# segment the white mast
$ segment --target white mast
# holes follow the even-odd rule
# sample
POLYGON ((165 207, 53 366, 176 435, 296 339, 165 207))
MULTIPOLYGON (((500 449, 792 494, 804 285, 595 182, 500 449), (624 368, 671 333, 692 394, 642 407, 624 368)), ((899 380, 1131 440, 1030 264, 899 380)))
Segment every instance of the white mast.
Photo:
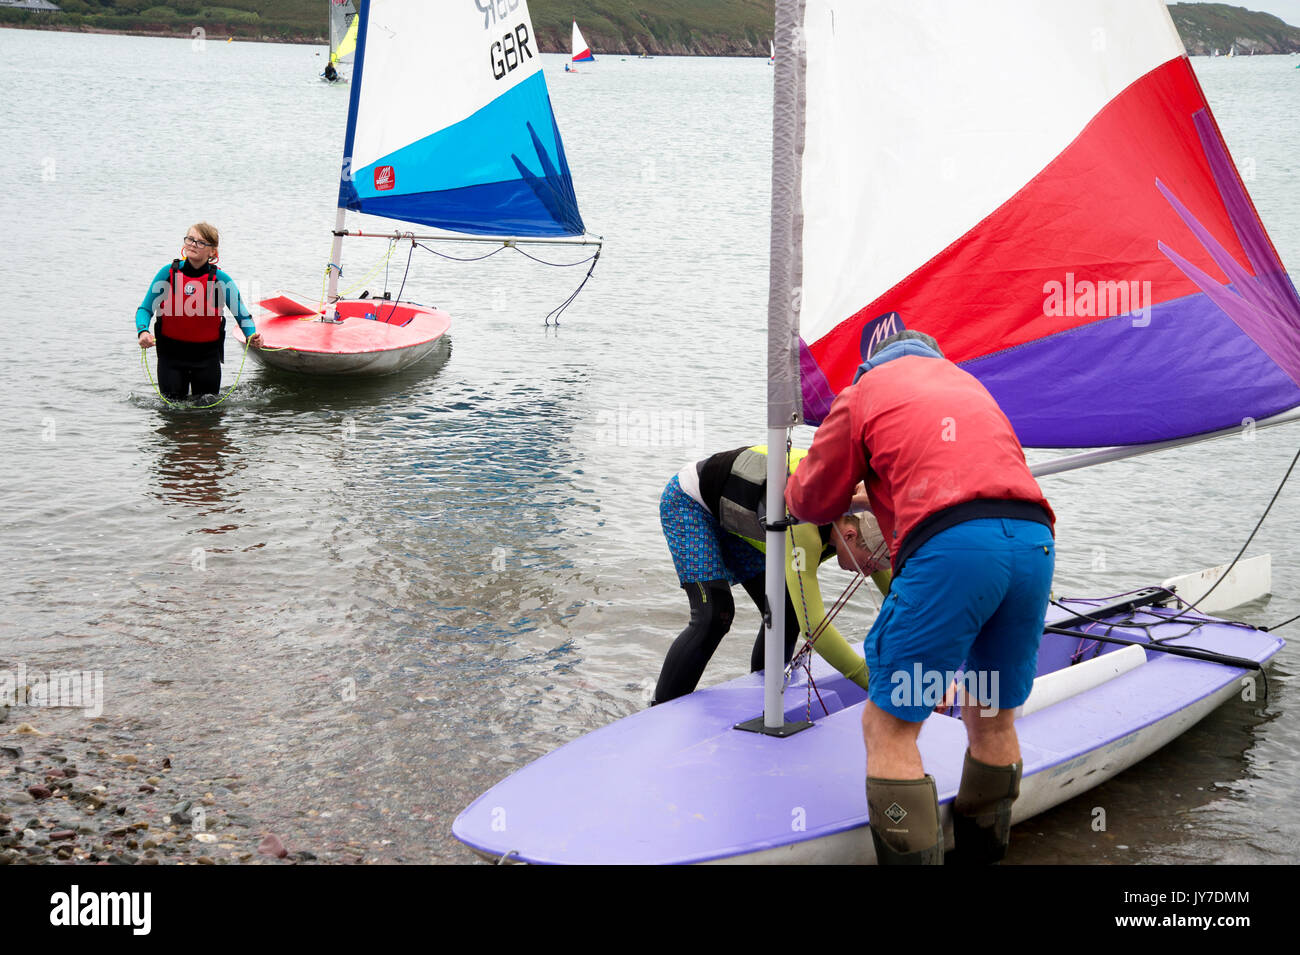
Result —
MULTIPOLYGON (((802 222, 800 191, 801 169, 801 98, 803 54, 795 49, 803 9, 800 0, 777 0, 775 34, 783 55, 777 59, 774 94, 772 204, 768 322, 768 448, 767 521, 778 521, 785 516, 786 457, 785 452, 787 429, 802 421, 799 387, 797 291, 802 271, 799 230, 802 222)), ((785 530, 777 527, 766 532, 766 576, 764 728, 771 733, 784 725, 783 701, 785 626, 785 530)))

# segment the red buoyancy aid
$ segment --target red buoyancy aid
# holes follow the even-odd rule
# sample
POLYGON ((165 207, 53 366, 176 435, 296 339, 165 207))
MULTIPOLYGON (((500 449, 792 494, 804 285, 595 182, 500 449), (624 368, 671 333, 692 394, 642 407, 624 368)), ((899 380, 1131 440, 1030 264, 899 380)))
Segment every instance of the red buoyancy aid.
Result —
POLYGON ((865 479, 870 505, 894 557, 910 532, 928 517, 947 508, 981 499, 1031 502, 1042 507, 1050 521, 1055 517, 1030 471, 1014 429, 985 387, 973 376, 944 359, 906 355, 877 366, 841 394, 818 432, 807 462, 792 476, 787 498, 796 514, 803 519, 822 520, 808 486, 839 484, 834 493, 848 497, 856 480, 865 479))
POLYGON ((201 276, 191 277, 182 272, 180 260, 174 260, 169 273, 168 288, 158 305, 158 331, 161 336, 174 340, 189 342, 212 342, 221 339, 224 325, 220 284, 216 278, 216 267, 210 264, 201 276))

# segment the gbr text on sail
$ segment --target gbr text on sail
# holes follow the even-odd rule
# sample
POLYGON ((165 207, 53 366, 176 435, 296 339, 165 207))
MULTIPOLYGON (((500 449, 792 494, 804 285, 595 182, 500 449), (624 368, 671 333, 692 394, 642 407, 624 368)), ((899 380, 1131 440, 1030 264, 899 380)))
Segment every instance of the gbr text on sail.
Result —
POLYGON ((499 31, 513 18, 521 0, 473 0, 477 10, 483 14, 484 29, 491 34, 489 58, 495 79, 500 80, 534 56, 527 20, 508 26, 503 34, 499 31))

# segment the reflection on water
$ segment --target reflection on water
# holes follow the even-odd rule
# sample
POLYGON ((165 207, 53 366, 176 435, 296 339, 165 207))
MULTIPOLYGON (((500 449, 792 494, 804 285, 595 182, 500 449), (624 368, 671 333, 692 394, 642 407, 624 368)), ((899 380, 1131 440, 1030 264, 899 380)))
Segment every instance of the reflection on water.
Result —
MULTIPOLYGON (((169 416, 155 431, 156 439, 141 450, 156 457, 153 472, 156 498, 165 503, 202 506, 209 505, 201 511, 206 515, 229 513, 239 494, 238 472, 243 468, 239 453, 223 421, 224 412, 217 408, 202 416, 180 415, 169 416)), ((217 534, 237 529, 237 525, 227 524, 203 529, 204 533, 217 534)))

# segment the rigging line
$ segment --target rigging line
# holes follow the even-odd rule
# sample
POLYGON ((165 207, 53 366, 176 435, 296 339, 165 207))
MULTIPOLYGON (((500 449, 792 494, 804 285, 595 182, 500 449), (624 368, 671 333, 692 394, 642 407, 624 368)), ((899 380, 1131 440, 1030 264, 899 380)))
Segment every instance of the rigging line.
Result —
POLYGON ((542 259, 527 252, 517 246, 513 246, 516 252, 538 263, 552 267, 571 267, 578 266, 594 259, 600 255, 600 251, 595 252, 592 256, 573 262, 559 263, 552 262, 542 259))
POLYGON ((235 379, 228 391, 216 401, 210 404, 197 406, 183 405, 179 402, 172 402, 163 396, 149 369, 145 354, 146 349, 141 349, 142 364, 149 380, 159 398, 170 407, 188 407, 196 410, 200 410, 215 407, 223 402, 233 393, 239 382, 246 359, 250 340, 246 338, 240 366, 235 379))
POLYGON ((398 241, 394 238, 390 243, 388 251, 380 260, 377 265, 370 270, 363 278, 343 292, 339 293, 339 298, 345 298, 367 283, 381 268, 386 268, 388 262, 395 250, 398 241))
POLYGON ((1297 615, 1283 622, 1269 626, 1261 627, 1259 629, 1265 632, 1270 632, 1285 626, 1298 620, 1300 620, 1300 615, 1297 615))
POLYGON ((1124 646, 1136 645, 1146 650, 1184 657, 1200 661, 1220 664, 1259 673, 1263 679, 1265 699, 1269 696, 1268 674, 1264 663, 1194 647, 1172 646, 1159 643, 1150 643, 1087 633, 1077 630, 1047 626, 1044 631, 1070 636, 1086 637, 1103 642, 1124 646))
MULTIPOLYGON (((567 308, 576 298, 591 278, 601 253, 599 248, 591 258, 591 265, 586 275, 578 287, 563 303, 545 317, 544 325, 550 325, 550 318, 554 317, 556 326, 558 327, 560 317, 567 308)), ((787 444, 791 443, 787 438, 787 444)))
MULTIPOLYGON (((1260 529, 1290 477, 1296 465, 1300 460, 1300 450, 1298 450, 1268 505, 1246 541, 1222 575, 1215 582, 1195 603, 1184 601, 1187 605, 1185 612, 1192 610, 1200 612, 1198 605, 1202 602, 1226 579, 1233 568, 1239 561, 1260 529)), ((1178 620, 1176 615, 1170 622, 1178 620)))
MULTIPOLYGON (((398 294, 391 307, 389 317, 390 318, 394 315, 401 298, 411 266, 411 262, 414 250, 417 244, 413 238, 411 241, 411 247, 408 251, 408 259, 400 288, 398 294)), ((376 314, 377 320, 383 320, 381 315, 382 309, 381 305, 376 314)))
POLYGON ((1145 622, 1139 622, 1132 613, 1127 619, 1116 622, 1079 612, 1055 599, 1050 599, 1052 604, 1074 616, 1080 617, 1095 624, 1106 627, 1108 633, 1116 628, 1147 631, 1148 639, 1157 644, 1167 640, 1180 639, 1193 633, 1205 623, 1212 622, 1254 630, 1261 629, 1250 624, 1234 621, 1208 617, 1181 619, 1186 611, 1170 617, 1160 615, 1148 610, 1147 614, 1155 619, 1145 622), (1181 633, 1159 638, 1152 637, 1150 631, 1154 628, 1179 620, 1188 624, 1188 629, 1181 633))
POLYGON ((440 252, 419 242, 413 243, 420 248, 438 257, 452 261, 469 263, 480 261, 493 256, 504 250, 507 247, 503 245, 481 256, 473 257, 459 257, 440 252))

